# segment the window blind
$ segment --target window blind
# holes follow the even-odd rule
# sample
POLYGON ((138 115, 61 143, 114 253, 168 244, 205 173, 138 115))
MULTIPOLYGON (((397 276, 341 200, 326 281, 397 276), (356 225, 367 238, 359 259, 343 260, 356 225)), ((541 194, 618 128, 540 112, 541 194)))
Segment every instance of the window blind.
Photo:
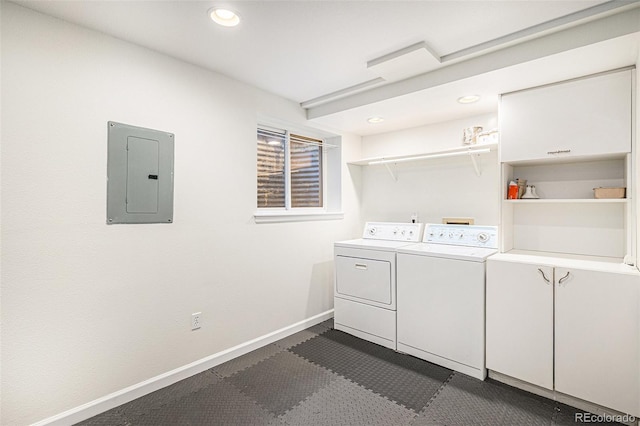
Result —
POLYGON ((286 183, 285 178, 285 150, 286 132, 282 133, 265 129, 258 129, 257 138, 257 204, 259 208, 284 208, 286 202, 285 187, 286 183))
POLYGON ((291 191, 291 207, 322 207, 323 196, 322 195, 322 141, 302 136, 292 134, 290 137, 290 155, 291 175, 290 179, 291 191))

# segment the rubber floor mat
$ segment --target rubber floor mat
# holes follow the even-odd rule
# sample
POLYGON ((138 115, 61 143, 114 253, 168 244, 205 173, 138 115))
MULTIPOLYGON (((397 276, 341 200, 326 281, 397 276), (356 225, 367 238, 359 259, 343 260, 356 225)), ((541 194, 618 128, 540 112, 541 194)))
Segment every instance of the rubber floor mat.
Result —
POLYGON ((492 381, 481 381, 456 372, 438 395, 431 403, 414 421, 412 425, 428 425, 439 424, 452 426, 481 425, 491 426, 498 425, 552 425, 554 410, 554 403, 549 400, 542 399, 509 387, 492 381))
POLYGON ((257 425, 264 425, 275 420, 275 417, 262 408, 254 401, 226 382, 222 381, 202 389, 187 396, 172 402, 162 407, 153 409, 146 413, 131 418, 130 426, 177 426, 188 425, 198 426, 257 425))
POLYGON ((310 363, 287 351, 283 351, 257 364, 235 374, 225 380, 233 385, 247 395, 254 399, 263 407, 275 415, 280 415, 293 407, 309 396, 336 379, 336 375, 325 369, 310 363))
POLYGON ((274 344, 270 344, 257 349, 239 357, 233 359, 217 366, 211 370, 219 377, 228 377, 236 373, 252 366, 282 351, 284 349, 274 344))
POLYGON ((338 378, 329 385, 318 391, 292 410, 280 417, 285 424, 296 425, 331 426, 338 425, 352 426, 357 425, 383 426, 408 424, 416 415, 416 413, 370 391, 363 388, 344 378, 338 378))
POLYGON ((388 398, 416 412, 420 412, 452 373, 451 370, 394 351, 336 330, 331 330, 289 349, 291 351, 320 366, 328 369, 380 395, 388 398))

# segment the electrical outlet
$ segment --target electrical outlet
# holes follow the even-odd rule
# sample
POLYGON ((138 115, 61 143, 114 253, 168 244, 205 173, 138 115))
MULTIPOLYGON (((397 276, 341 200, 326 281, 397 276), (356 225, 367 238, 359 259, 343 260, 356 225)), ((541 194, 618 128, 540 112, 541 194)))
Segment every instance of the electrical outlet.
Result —
POLYGON ((191 329, 194 330, 200 329, 202 324, 201 319, 202 313, 200 312, 196 312, 198 313, 192 313, 191 320, 191 329))

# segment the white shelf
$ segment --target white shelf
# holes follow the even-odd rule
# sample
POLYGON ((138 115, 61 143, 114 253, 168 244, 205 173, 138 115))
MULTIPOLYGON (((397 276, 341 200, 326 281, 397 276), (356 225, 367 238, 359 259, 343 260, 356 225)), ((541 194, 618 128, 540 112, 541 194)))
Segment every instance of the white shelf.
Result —
POLYGON ((478 155, 486 152, 486 150, 495 151, 498 145, 497 143, 488 143, 486 144, 478 144, 460 147, 446 150, 434 151, 426 153, 407 155, 368 158, 354 161, 347 162, 346 164, 363 166, 374 165, 392 164, 401 162, 418 161, 441 158, 446 157, 476 154, 476 151, 482 151, 478 155))
POLYGON ((630 200, 626 198, 621 198, 619 199, 517 199, 513 199, 503 200, 503 202, 511 204, 549 204, 572 203, 602 204, 621 203, 626 203, 630 200))
POLYGON ((346 164, 362 166, 384 165, 396 182, 398 180, 397 171, 390 166, 395 166, 397 163, 422 161, 457 156, 469 156, 477 176, 481 176, 481 171, 477 162, 476 157, 482 154, 497 150, 498 143, 486 143, 466 146, 445 150, 435 151, 427 153, 398 156, 380 157, 368 158, 349 162, 346 164))

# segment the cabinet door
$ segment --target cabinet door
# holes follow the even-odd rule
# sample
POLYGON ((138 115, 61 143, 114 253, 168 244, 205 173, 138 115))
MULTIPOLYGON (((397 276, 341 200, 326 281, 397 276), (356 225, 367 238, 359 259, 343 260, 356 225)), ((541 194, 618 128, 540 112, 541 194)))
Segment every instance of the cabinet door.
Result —
POLYGON ((501 134, 501 162, 529 160, 561 158, 631 152, 631 70, 618 72, 507 94, 502 96, 500 110, 501 134), (552 153, 567 150, 571 152, 552 153))
POLYGON ((486 362, 488 369, 549 389, 553 389, 553 269, 552 267, 487 259, 486 362), (542 271, 549 281, 545 281, 542 271))
POLYGON ((636 416, 640 416, 640 354, 639 347, 640 331, 639 320, 640 276, 571 269, 556 268, 555 343, 555 387, 557 391, 624 412, 636 416))

